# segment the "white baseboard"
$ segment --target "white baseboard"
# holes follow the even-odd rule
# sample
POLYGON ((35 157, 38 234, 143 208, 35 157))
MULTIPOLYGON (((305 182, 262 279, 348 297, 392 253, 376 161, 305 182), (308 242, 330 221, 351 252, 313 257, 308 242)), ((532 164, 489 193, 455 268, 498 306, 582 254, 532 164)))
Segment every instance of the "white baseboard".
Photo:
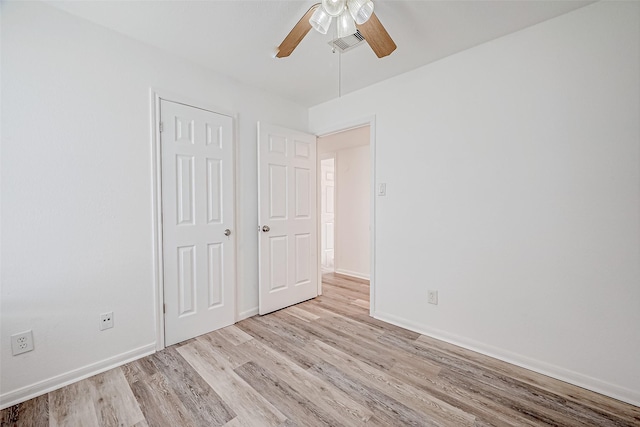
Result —
POLYGON ((336 269, 335 272, 336 273, 361 279, 367 280, 371 280, 369 274, 362 273, 341 269, 336 269))
POLYGON ((3 409, 58 389, 68 385, 125 364, 156 352, 156 342, 149 344, 109 358, 53 377, 7 393, 0 395, 0 409, 3 409))
POLYGON ((237 317, 236 322, 243 320, 256 315, 260 312, 258 307, 254 307, 254 308, 238 313, 237 317))
POLYGON ((376 311, 372 317, 403 328, 468 349, 523 368, 569 383, 598 393, 640 407, 640 392, 621 387, 577 372, 518 354, 506 350, 452 334, 386 313, 376 311))

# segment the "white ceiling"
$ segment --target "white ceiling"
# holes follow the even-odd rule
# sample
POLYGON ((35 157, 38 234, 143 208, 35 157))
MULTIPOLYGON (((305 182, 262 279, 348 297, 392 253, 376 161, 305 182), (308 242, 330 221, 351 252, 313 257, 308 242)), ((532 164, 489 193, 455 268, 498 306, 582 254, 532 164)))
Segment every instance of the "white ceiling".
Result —
POLYGON ((49 0, 50 4, 68 12, 172 53, 248 85, 276 94, 305 106, 312 106, 339 96, 339 82, 343 95, 485 42, 516 31, 586 5, 593 1, 529 0, 496 1, 476 0, 406 1, 374 0, 376 14, 398 46, 397 50, 385 58, 379 60, 366 44, 344 54, 333 53, 329 45, 333 28, 324 36, 312 30, 289 58, 278 59, 274 57, 276 48, 303 14, 318 0, 302 1, 271 0, 199 1, 184 0, 100 1, 63 1, 49 0))

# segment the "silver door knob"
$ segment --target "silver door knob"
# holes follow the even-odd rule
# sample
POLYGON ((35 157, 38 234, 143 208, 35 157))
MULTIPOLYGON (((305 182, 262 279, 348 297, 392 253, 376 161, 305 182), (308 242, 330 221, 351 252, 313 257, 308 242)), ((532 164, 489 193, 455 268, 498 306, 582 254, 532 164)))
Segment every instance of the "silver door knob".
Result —
POLYGON ((266 225, 262 227, 262 231, 264 232, 268 232, 270 231, 270 227, 266 225))
POLYGON ((231 230, 229 229, 225 229, 224 234, 224 235, 228 237, 229 236, 231 235, 231 230))

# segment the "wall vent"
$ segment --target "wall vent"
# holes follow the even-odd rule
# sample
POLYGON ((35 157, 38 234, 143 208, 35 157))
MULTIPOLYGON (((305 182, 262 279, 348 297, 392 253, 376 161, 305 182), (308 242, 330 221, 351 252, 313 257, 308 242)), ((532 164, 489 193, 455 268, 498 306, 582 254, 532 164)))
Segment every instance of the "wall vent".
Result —
POLYGON ((333 40, 328 43, 331 47, 335 47, 339 52, 343 53, 353 49, 358 46, 362 44, 365 40, 361 33, 356 29, 356 33, 341 38, 337 38, 333 40))

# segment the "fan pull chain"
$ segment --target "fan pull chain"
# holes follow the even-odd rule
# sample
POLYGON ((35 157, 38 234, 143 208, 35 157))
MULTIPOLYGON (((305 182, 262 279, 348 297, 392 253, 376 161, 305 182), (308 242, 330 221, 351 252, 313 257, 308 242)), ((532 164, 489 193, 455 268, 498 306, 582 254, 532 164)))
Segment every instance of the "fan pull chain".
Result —
POLYGON ((339 77, 338 81, 339 97, 340 99, 342 92, 342 74, 341 67, 342 69, 341 63, 342 53, 338 53, 339 57, 339 77))
POLYGON ((342 54, 341 52, 337 52, 336 48, 335 40, 337 40, 338 36, 337 27, 335 27, 334 30, 334 34, 332 46, 332 53, 338 53, 339 57, 338 78, 338 95, 340 99, 342 92, 342 83, 341 62, 342 54))

